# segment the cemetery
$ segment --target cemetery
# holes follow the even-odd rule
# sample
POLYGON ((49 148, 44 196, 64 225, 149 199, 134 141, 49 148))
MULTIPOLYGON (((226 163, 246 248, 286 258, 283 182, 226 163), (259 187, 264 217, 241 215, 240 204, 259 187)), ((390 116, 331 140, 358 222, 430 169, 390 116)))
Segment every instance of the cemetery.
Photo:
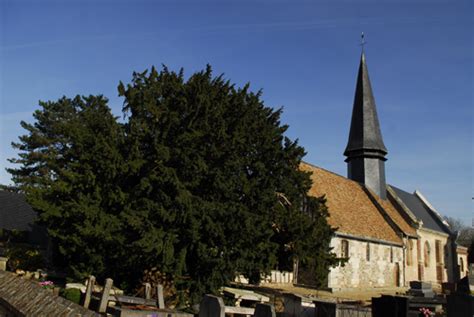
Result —
POLYGON ((183 311, 170 307, 166 308, 163 285, 152 285, 145 282, 142 294, 125 295, 123 291, 113 286, 113 280, 109 278, 100 285, 94 276, 90 276, 85 283, 66 283, 65 290, 75 290, 79 295, 77 304, 60 296, 59 287, 49 287, 53 282, 39 282, 48 275, 44 272, 18 272, 17 274, 0 270, 0 317, 21 316, 109 316, 136 317, 154 316, 161 317, 221 317, 232 316, 265 317, 269 316, 292 317, 409 317, 421 316, 470 317, 474 314, 474 298, 471 294, 474 289, 474 269, 471 265, 470 274, 452 285, 446 285, 441 289, 433 290, 431 283, 413 281, 405 292, 390 293, 364 300, 357 300, 349 298, 342 298, 327 291, 324 295, 320 292, 305 295, 283 291, 285 283, 264 283, 260 285, 233 283, 231 287, 222 287, 219 295, 204 295, 200 303, 183 311))

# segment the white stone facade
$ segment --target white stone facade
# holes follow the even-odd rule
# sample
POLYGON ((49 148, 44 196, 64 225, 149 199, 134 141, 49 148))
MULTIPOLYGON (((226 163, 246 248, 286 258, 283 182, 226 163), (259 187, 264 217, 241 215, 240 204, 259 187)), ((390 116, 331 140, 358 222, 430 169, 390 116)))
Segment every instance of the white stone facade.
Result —
MULTIPOLYGON (((387 287, 398 287, 408 286, 410 281, 425 281, 437 285, 449 281, 453 281, 454 268, 452 259, 453 255, 447 234, 425 229, 417 229, 418 239, 403 239, 403 246, 354 237, 345 236, 340 234, 331 240, 331 246, 338 257, 344 257, 347 250, 349 259, 346 264, 331 268, 328 278, 328 288, 335 290, 358 288, 387 287), (348 250, 342 245, 347 244, 348 250)), ((467 259, 462 254, 457 262, 467 263, 467 259)))
POLYGON ((403 250, 402 246, 390 245, 382 243, 365 241, 347 237, 337 236, 331 240, 331 246, 333 250, 339 257, 343 256, 342 240, 348 241, 348 253, 349 260, 344 265, 340 265, 331 269, 328 278, 328 287, 334 290, 340 290, 354 288, 395 287, 403 285, 403 250))

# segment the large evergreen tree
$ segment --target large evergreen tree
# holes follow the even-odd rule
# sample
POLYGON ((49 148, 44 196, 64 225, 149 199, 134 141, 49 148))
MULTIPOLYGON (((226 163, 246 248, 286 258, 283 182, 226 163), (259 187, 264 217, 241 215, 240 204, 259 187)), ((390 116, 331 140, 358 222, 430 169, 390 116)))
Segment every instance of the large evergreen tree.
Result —
POLYGON ((123 196, 119 185, 120 178, 123 174, 123 156, 119 150, 123 141, 122 129, 107 107, 107 100, 101 96, 78 97, 71 99, 65 97, 53 102, 40 102, 40 109, 35 111, 33 116, 36 121, 32 124, 21 122, 22 127, 29 133, 20 137, 20 142, 12 145, 20 151, 19 158, 9 160, 22 166, 17 169, 8 169, 17 188, 26 193, 29 202, 39 214, 39 222, 45 225, 59 252, 55 258, 68 267, 73 277, 80 278, 92 273, 102 276, 114 261, 118 261, 124 241, 121 234, 122 224, 118 216, 123 196))
POLYGON ((317 280, 323 283, 328 267, 336 262, 328 247, 333 232, 326 222, 327 211, 323 200, 306 196, 311 184, 309 176, 298 168, 305 153, 302 147, 284 136, 287 126, 280 124, 281 110, 274 110, 264 105, 259 94, 251 92, 248 85, 239 89, 221 77, 213 77, 209 67, 185 80, 182 72, 176 73, 164 68, 160 73, 153 68, 150 72, 135 73, 130 84, 119 86, 119 94, 125 97, 124 111, 128 118, 126 129, 128 149, 128 161, 132 169, 127 182, 127 192, 133 193, 126 211, 134 221, 127 232, 140 239, 134 240, 139 248, 146 251, 141 254, 144 264, 160 266, 165 273, 172 274, 195 293, 212 290, 232 280, 236 272, 240 272, 255 280, 264 272, 276 267, 289 268, 295 259, 316 264, 317 280))
POLYGON ((125 124, 121 124, 112 116, 103 97, 67 98, 45 103, 34 114, 35 124, 21 123, 28 133, 14 146, 21 151, 20 158, 12 161, 22 166, 11 170, 15 184, 23 190, 58 244, 65 263, 76 278, 91 273, 101 276, 108 275, 128 286, 138 284, 143 271, 154 267, 173 280, 177 288, 191 294, 193 301, 204 292, 211 292, 231 281, 238 272, 255 280, 272 268, 290 269, 294 260, 312 264, 316 282, 323 283, 329 267, 336 261, 328 246, 333 231, 326 222, 327 212, 323 198, 308 197, 307 192, 311 185, 310 176, 298 168, 304 153, 302 146, 284 136, 287 126, 280 124, 281 110, 274 110, 264 105, 260 92, 252 93, 247 85, 239 89, 221 77, 213 77, 210 67, 185 79, 182 71, 176 74, 165 67, 159 72, 153 67, 150 72, 134 73, 131 84, 119 84, 119 94, 125 98, 124 105, 125 124))

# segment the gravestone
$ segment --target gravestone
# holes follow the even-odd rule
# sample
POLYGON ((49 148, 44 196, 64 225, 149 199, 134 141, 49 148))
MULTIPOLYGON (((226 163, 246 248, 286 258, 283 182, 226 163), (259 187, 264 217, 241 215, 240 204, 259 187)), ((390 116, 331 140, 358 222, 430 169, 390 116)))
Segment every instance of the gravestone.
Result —
POLYGON ((162 284, 158 284, 157 287, 157 296, 158 306, 160 309, 164 309, 165 308, 164 295, 163 290, 163 286, 162 284))
POLYGON ((150 283, 144 283, 145 295, 145 299, 150 299, 151 297, 151 287, 150 283))
POLYGON ((409 297, 393 296, 383 295, 379 298, 372 298, 372 317, 406 317, 410 315, 408 315, 409 305, 409 297))
POLYGON ((255 308, 254 317, 276 317, 276 315, 275 310, 273 305, 267 304, 258 303, 255 308))
POLYGON ((199 311, 199 317, 225 317, 225 306, 222 298, 216 296, 210 295, 205 295, 202 300, 200 304, 199 311))
POLYGON ((105 313, 107 309, 108 302, 111 288, 112 288, 113 282, 113 280, 109 278, 107 278, 104 286, 102 295, 99 306, 98 312, 101 313, 105 313))
POLYGON ((8 259, 7 257, 0 257, 0 271, 6 271, 8 259))
POLYGON ((283 294, 283 302, 284 308, 283 312, 285 317, 296 317, 301 315, 302 311, 302 299, 301 297, 291 293, 287 293, 283 294))
POLYGON ((431 283, 424 282, 418 281, 411 281, 410 284, 410 288, 408 292, 410 295, 420 297, 425 297, 430 298, 434 297, 434 292, 433 292, 431 283))
POLYGON ((91 297, 93 288, 94 288, 95 282, 95 278, 94 276, 90 276, 87 282, 87 283, 84 300, 83 307, 88 308, 90 304, 91 297))
POLYGON ((313 302, 315 306, 315 315, 318 317, 335 317, 336 315, 336 302, 331 301, 327 301, 320 299, 316 300, 313 301, 313 302))
POLYGON ((447 317, 472 317, 474 314, 474 297, 468 294, 455 293, 447 296, 447 317))

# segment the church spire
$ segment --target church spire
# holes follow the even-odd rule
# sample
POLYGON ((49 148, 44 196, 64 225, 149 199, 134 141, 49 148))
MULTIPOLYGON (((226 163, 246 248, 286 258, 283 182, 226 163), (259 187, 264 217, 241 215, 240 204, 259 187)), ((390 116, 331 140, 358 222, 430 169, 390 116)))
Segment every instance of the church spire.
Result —
POLYGON ((365 53, 362 51, 359 68, 356 88, 348 143, 344 153, 347 157, 345 161, 348 163, 348 178, 349 178, 364 184, 383 199, 386 198, 385 170, 384 165, 386 158, 387 150, 384 144, 377 114, 375 100, 372 91, 366 63, 365 53))

